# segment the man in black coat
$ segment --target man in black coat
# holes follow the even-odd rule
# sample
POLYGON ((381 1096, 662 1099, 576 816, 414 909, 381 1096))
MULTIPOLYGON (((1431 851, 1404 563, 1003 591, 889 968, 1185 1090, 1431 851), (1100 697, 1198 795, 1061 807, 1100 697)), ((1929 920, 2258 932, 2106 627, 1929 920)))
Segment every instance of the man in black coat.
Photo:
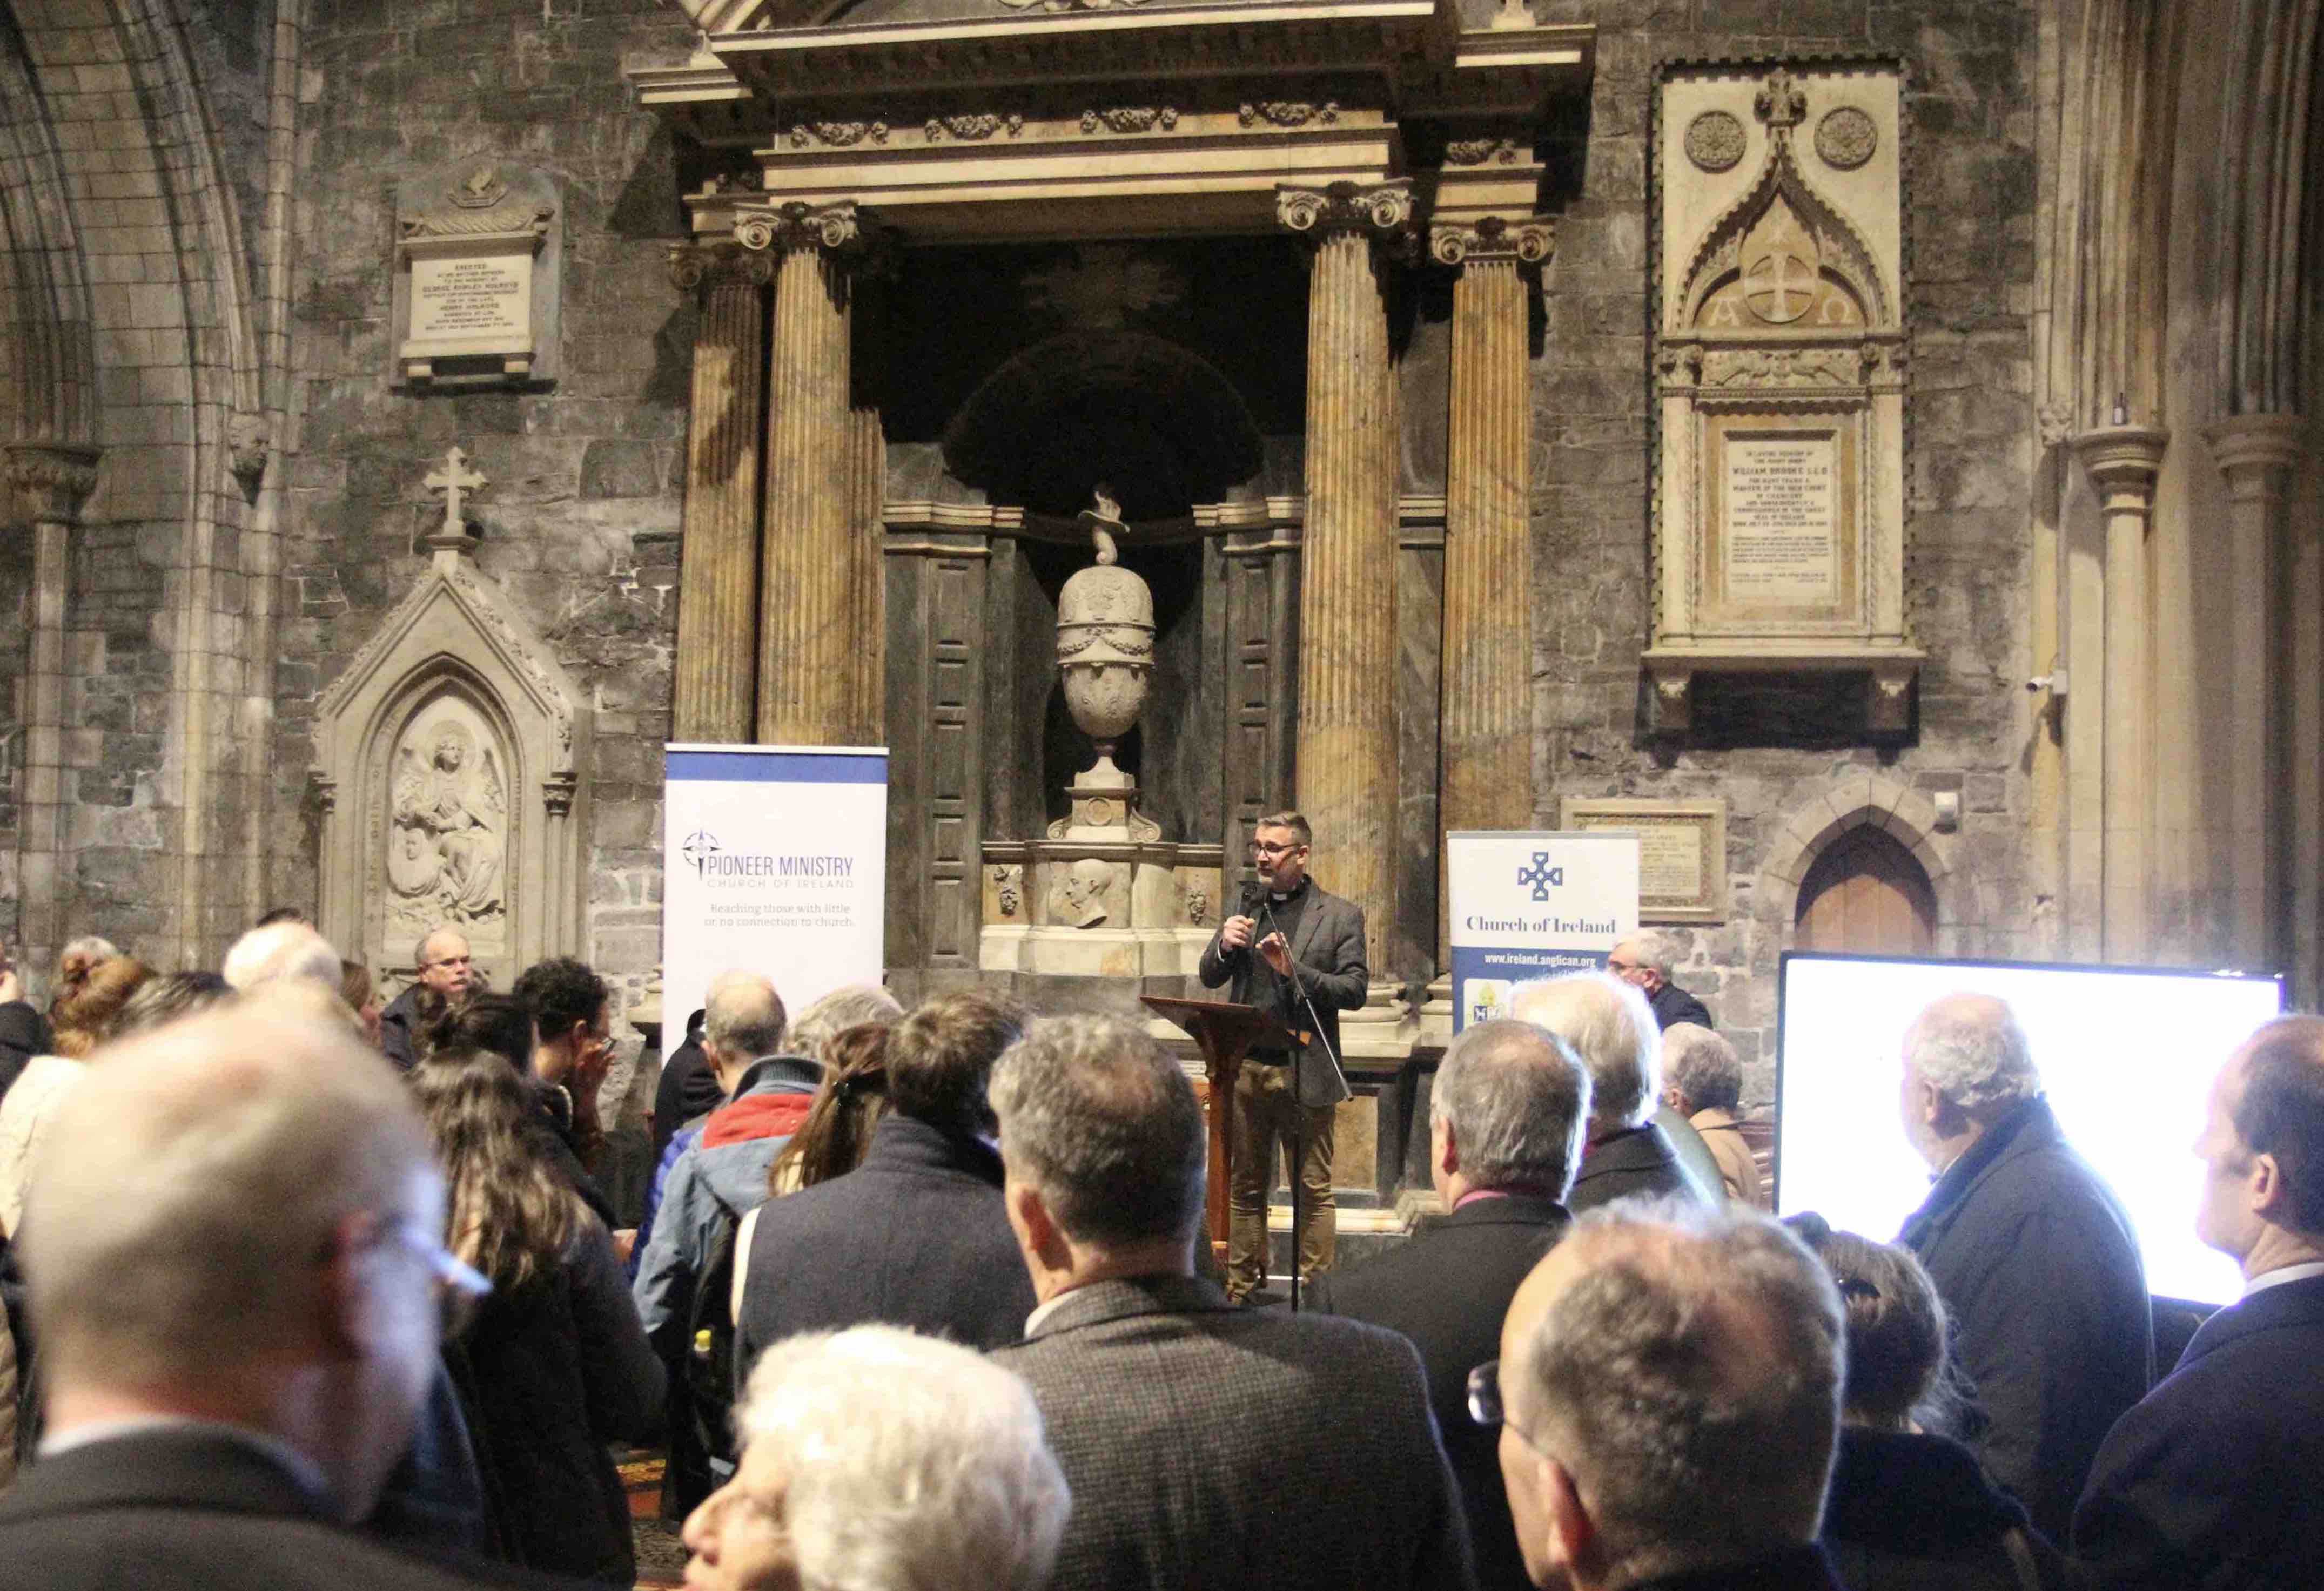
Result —
POLYGON ((395 1554, 344 1529, 368 1512, 410 1436, 437 1365, 440 1286, 465 1297, 486 1284, 442 1247, 443 1191, 427 1134, 400 1083, 337 1026, 263 1004, 190 1018, 121 1046, 78 1088, 53 1127, 49 1168, 32 1191, 25 1229, 33 1310, 42 1329, 49 1421, 37 1461, 0 1503, 0 1583, 64 1591, 217 1591, 254 1586, 440 1591, 476 1582, 395 1554))
POLYGON ((2324 1466, 2324 1018, 2297 1016, 2266 1025, 2230 1058, 2215 1082, 2198 1151, 2207 1168, 2197 1235, 2237 1260, 2246 1280, 2243 1301, 2210 1318, 2194 1336, 2173 1373, 2116 1425, 2101 1447, 2074 1519, 2073 1552, 2100 1591, 2264 1591, 2316 1582, 2324 1567, 2324 1506, 2312 1484, 2324 1466))
POLYGON ((1621 1198, 1640 1195, 1717 1201, 1717 1187, 1705 1189, 1687 1169, 1672 1141, 1654 1117, 1660 1107, 1660 1032, 1641 990, 1609 973, 1583 971, 1530 980, 1511 990, 1510 1016, 1552 1032, 1570 1044, 1591 1075, 1591 1092, 1587 1148, 1565 1203, 1575 1215, 1621 1198))
POLYGON ((684 1126, 709 1114, 725 1101, 718 1076, 706 1056, 701 1043, 705 1012, 697 1008, 688 1019, 683 1042, 670 1055, 658 1081, 651 1120, 654 1165, 659 1166, 671 1137, 684 1126))
POLYGON ((1017 1341, 1035 1301, 1005 1214, 987 1085, 993 1063, 1022 1035, 1024 1008, 977 989, 936 995, 896 1025, 886 1064, 890 1112, 879 1123, 864 1163, 849 1173, 762 1205, 755 1225, 736 1329, 736 1384, 745 1381, 759 1353, 788 1335, 876 1321, 903 1326, 985 1349, 1017 1341))
POLYGON ((1643 991, 1661 1031, 1683 1022, 1710 1028, 1714 1026, 1710 1012, 1701 1000, 1670 980, 1675 967, 1675 956, 1669 940, 1658 933, 1641 933, 1624 939, 1607 955, 1606 970, 1643 991))
POLYGON ((1340 1063, 1339 1011, 1362 1007, 1369 986, 1364 915, 1360 906, 1324 891, 1307 873, 1312 830, 1301 814, 1286 811, 1261 818, 1253 827, 1252 854, 1259 881, 1240 912, 1226 918, 1199 960, 1198 975, 1205 989, 1227 985, 1231 1001, 1257 1007, 1277 1016, 1296 1042, 1296 1053, 1260 1046, 1248 1055, 1236 1081, 1229 1171, 1230 1223, 1227 1292, 1238 1301, 1264 1283, 1267 1269, 1267 1199, 1278 1142, 1287 1154, 1297 1145, 1299 1198, 1296 1262, 1303 1281, 1331 1266, 1337 1231, 1333 1167, 1336 1106, 1351 1095, 1340 1063))
POLYGON ((1936 1001, 1916 1017, 1904 1037, 1901 1105, 1906 1136, 1937 1175, 1930 1194, 1897 1237, 1925 1264, 1952 1321, 1951 1358, 1969 1381, 1975 1406, 1969 1430, 1991 1474, 2019 1497, 2043 1534, 2063 1540, 2094 1455, 2112 1423, 2144 1396, 2153 1376, 2151 1308, 2135 1236, 2120 1202, 2067 1143, 2045 1099, 2026 1038, 2006 1003, 1987 996, 1960 994, 1936 1001))
POLYGON ((416 945, 417 979, 382 1011, 381 1045, 384 1053, 400 1071, 409 1071, 418 1063, 420 1033, 428 1009, 441 1003, 460 1005, 478 985, 468 938, 448 924, 432 931, 416 945))
POLYGON ((1419 1350, 1435 1419, 1461 1490, 1481 1586, 1487 1591, 1522 1591, 1529 1583, 1516 1540, 1496 1450, 1496 1434, 1468 1417, 1468 1383, 1471 1370, 1496 1356, 1502 1322, 1518 1286, 1570 1225, 1563 1201, 1578 1159, 1590 1099, 1590 1077, 1563 1040, 1529 1023, 1502 1018, 1467 1028, 1449 1048, 1434 1080, 1431 1108, 1432 1180, 1447 1214, 1381 1258, 1341 1275, 1318 1278, 1309 1297, 1309 1308, 1382 1325, 1408 1338, 1419 1350))

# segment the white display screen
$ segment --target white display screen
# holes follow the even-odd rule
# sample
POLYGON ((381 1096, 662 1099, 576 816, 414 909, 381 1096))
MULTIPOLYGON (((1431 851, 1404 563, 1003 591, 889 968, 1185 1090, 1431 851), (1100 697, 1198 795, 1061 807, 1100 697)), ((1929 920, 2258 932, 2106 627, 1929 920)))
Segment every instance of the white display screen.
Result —
POLYGON ((2191 1148, 2204 1124, 2209 1088, 2221 1062, 2252 1031, 2281 1012, 2280 979, 2229 973, 1858 957, 1789 952, 1782 961, 1777 1090, 1778 1209, 1786 1214, 1813 1209, 1836 1228, 1889 1241, 1930 1191, 1927 1166, 1905 1138, 1900 1117, 1901 1039, 1911 1020, 1932 1001, 1953 992, 1979 992, 2008 1000, 2025 1030, 2048 1096, 2068 1140, 2107 1182, 2129 1213, 2139 1238, 2151 1293, 2222 1305, 2241 1295, 2236 1263, 2200 1243, 2193 1231, 2203 1173, 2191 1148))

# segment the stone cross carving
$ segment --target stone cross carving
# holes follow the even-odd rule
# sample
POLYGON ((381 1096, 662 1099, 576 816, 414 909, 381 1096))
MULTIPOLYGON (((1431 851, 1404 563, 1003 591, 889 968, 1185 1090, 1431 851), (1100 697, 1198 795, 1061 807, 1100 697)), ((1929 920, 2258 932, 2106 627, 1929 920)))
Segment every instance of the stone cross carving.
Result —
POLYGON ((445 514, 441 533, 466 538, 467 534, 460 509, 463 492, 472 492, 489 484, 487 478, 467 467, 467 457, 456 445, 447 450, 443 465, 424 477, 423 483, 429 491, 444 494, 445 514))

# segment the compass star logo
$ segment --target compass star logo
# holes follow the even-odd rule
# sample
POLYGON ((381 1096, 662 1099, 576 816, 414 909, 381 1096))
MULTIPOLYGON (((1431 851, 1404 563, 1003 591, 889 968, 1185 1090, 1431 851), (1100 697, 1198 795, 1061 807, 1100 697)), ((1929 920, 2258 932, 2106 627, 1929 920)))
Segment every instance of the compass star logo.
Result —
POLYGON ((687 838, 681 849, 683 857, 701 874, 709 860, 718 855, 722 849, 716 837, 706 830, 696 830, 687 838))

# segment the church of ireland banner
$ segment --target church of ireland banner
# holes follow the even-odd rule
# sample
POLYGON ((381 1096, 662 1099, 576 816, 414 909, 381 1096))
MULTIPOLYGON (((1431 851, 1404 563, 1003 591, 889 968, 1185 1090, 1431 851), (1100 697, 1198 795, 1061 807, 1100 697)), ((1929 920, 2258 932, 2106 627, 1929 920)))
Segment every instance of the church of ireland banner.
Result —
POLYGON ((1636 833, 1592 832, 1452 832, 1446 834, 1454 1029, 1502 1016, 1510 987, 1529 979, 1600 966, 1615 943, 1638 928, 1640 842, 1636 833))
POLYGON ((686 1016, 702 1005, 710 979, 729 968, 758 971, 770 978, 793 1016, 822 995, 848 983, 881 984, 883 973, 887 759, 886 750, 672 744, 666 749, 663 952, 665 1053, 684 1043, 686 1016))

